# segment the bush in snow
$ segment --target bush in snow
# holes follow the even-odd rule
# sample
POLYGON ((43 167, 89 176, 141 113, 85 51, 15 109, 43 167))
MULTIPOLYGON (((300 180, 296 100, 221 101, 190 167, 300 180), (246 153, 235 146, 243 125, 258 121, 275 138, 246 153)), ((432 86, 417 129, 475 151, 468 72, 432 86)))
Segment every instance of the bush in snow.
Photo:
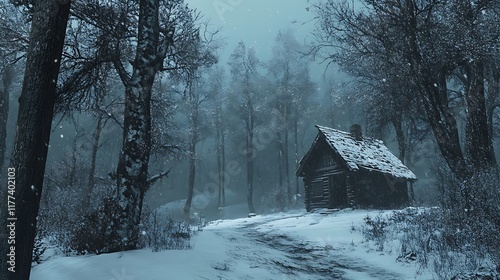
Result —
POLYGON ((156 252, 164 250, 183 250, 192 248, 191 239, 194 233, 190 225, 182 221, 176 221, 169 217, 164 217, 156 211, 152 211, 149 213, 146 212, 143 216, 142 231, 142 238, 141 242, 143 247, 151 248, 153 252, 156 252))
POLYGON ((304 202, 300 194, 296 194, 292 196, 290 200, 288 199, 287 190, 285 186, 274 185, 276 186, 261 197, 262 209, 263 212, 267 212, 272 213, 280 212, 292 209, 304 209, 304 202))
POLYGON ((35 238, 34 243, 32 254, 32 263, 35 264, 40 264, 43 260, 43 255, 45 252, 47 248, 47 243, 46 245, 43 241, 45 234, 43 230, 37 230, 35 238))
POLYGON ((80 227, 82 223, 86 223, 87 216, 103 208, 103 202, 107 196, 113 192, 113 186, 114 182, 109 178, 95 178, 97 183, 91 193, 87 193, 87 188, 89 168, 84 156, 80 156, 73 151, 69 153, 65 153, 59 161, 47 167, 37 223, 37 230, 43 229, 43 241, 68 255, 73 253, 75 229, 80 227), (90 194, 91 200, 87 202, 85 199, 90 194))
POLYGON ((116 200, 108 197, 100 208, 84 216, 82 222, 77 225, 73 230, 69 248, 79 254, 96 254, 122 251, 125 245, 120 239, 113 225, 117 224, 122 215, 118 204, 116 200))
MULTIPOLYGON (((475 274, 486 270, 490 276, 495 275, 493 258, 482 249, 482 246, 476 246, 478 240, 465 236, 473 233, 468 230, 449 218, 449 210, 435 207, 430 209, 406 209, 391 216, 390 220, 395 224, 396 231, 399 235, 401 246, 401 251, 398 260, 403 261, 407 261, 416 260, 422 268, 430 268, 435 274, 438 279, 450 279, 454 277, 457 279, 484 279, 482 278, 456 278, 458 275, 475 274)), ((469 223, 464 219, 464 224, 469 223)))
POLYGON ((383 249, 384 241, 397 239, 401 245, 398 261, 417 261, 421 267, 432 269, 438 279, 499 279, 500 271, 500 220, 500 175, 496 169, 478 173, 466 182, 459 182, 446 173, 440 173, 441 206, 432 208, 409 208, 395 212, 385 220, 380 217, 373 218, 367 217, 362 230, 367 239, 375 241, 377 249, 383 249))
POLYGON ((370 240, 375 242, 378 251, 383 251, 386 237, 386 233, 388 222, 386 218, 379 214, 374 218, 368 215, 363 219, 364 223, 361 227, 361 231, 367 240, 370 240))
POLYGON ((440 233, 442 249, 440 256, 436 261, 435 270, 442 266, 450 270, 444 277, 455 276, 457 272, 478 272, 485 269, 496 270, 496 274, 500 273, 500 188, 500 174, 497 168, 489 170, 478 172, 467 181, 461 182, 443 172, 441 178, 441 220, 438 229, 440 233))

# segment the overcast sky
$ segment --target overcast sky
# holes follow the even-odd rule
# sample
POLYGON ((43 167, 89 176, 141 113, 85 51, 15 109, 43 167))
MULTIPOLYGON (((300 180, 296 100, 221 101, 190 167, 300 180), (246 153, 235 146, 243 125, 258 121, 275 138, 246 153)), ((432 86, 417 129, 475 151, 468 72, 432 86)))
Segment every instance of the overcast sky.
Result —
MULTIPOLYGON (((210 19, 214 28, 221 27, 221 36, 225 38, 226 46, 221 53, 221 60, 226 61, 238 42, 243 41, 247 47, 254 47, 259 58, 263 60, 268 60, 271 55, 271 49, 278 31, 289 28, 293 30, 299 42, 303 42, 308 35, 309 39, 314 26, 313 20, 314 14, 305 10, 309 5, 306 0, 185 0, 191 8, 195 8, 210 19)), ((316 67, 313 65, 312 73, 322 73, 324 66, 316 67)), ((314 80, 318 81, 318 76, 314 80)))

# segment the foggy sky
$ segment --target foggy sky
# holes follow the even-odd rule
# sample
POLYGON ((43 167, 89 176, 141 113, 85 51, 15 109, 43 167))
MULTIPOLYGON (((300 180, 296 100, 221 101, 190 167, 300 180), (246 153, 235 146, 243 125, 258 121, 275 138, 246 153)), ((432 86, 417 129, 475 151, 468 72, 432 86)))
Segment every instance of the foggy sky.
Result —
MULTIPOLYGON (((247 47, 253 47, 256 51, 258 58, 264 61, 271 59, 272 49, 277 33, 281 30, 291 29, 299 42, 312 41, 312 37, 311 33, 314 28, 314 14, 305 9, 310 6, 305 0, 188 0, 184 0, 190 7, 198 10, 209 20, 214 29, 221 28, 221 35, 225 40, 226 46, 220 51, 220 57, 222 66, 226 66, 227 60, 239 41, 243 41, 247 47)), ((326 65, 320 65, 314 61, 311 65, 312 80, 319 84, 323 79, 323 75, 326 65)))

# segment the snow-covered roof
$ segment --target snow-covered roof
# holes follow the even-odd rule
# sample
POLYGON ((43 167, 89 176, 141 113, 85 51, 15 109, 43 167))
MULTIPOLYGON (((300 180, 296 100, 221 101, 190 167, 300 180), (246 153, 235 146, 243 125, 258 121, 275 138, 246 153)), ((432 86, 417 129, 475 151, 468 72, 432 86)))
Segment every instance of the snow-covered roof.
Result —
POLYGON ((322 126, 316 126, 325 137, 326 141, 329 145, 345 162, 348 168, 352 171, 358 170, 361 168, 378 171, 383 173, 390 174, 396 178, 416 179, 415 174, 404 165, 395 155, 391 153, 381 140, 365 137, 360 140, 356 140, 350 133, 322 126))

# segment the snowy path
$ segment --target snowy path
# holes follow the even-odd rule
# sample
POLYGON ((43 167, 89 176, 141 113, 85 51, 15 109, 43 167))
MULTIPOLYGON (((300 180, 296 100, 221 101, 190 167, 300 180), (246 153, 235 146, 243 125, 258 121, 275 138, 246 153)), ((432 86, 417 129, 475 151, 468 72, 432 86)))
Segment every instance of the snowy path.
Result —
POLYGON ((351 227, 361 222, 368 213, 375 215, 379 212, 350 211, 325 215, 317 214, 308 214, 301 212, 287 213, 232 220, 214 221, 194 237, 194 249, 179 251, 174 250, 154 253, 148 249, 119 253, 94 256, 54 257, 33 268, 31 280, 85 280, 89 279, 122 280, 162 280, 205 279, 214 280, 253 279, 257 280, 306 279, 316 280, 327 279, 353 279, 357 280, 374 279, 431 279, 420 275, 416 277, 416 268, 411 264, 402 264, 395 261, 395 256, 374 252, 367 247, 359 232, 351 232, 351 227))
MULTIPOLYGON (((305 241, 296 236, 292 237, 284 233, 281 227, 274 227, 272 222, 285 220, 281 217, 274 219, 259 221, 249 221, 240 225, 236 225, 232 228, 217 229, 217 227, 207 229, 213 232, 222 238, 230 241, 227 254, 231 257, 219 264, 218 269, 225 271, 215 275, 220 279, 231 279, 231 268, 246 266, 249 273, 245 279, 264 279, 252 277, 252 269, 262 269, 273 276, 265 279, 378 279, 396 280, 406 279, 407 275, 402 275, 398 273, 374 266, 356 257, 348 257, 335 250, 332 245, 319 246, 316 242, 305 241)), ((293 228, 294 218, 302 218, 303 214, 285 218, 292 223, 288 226, 293 228)), ((319 215, 315 222, 322 219, 319 215)))

